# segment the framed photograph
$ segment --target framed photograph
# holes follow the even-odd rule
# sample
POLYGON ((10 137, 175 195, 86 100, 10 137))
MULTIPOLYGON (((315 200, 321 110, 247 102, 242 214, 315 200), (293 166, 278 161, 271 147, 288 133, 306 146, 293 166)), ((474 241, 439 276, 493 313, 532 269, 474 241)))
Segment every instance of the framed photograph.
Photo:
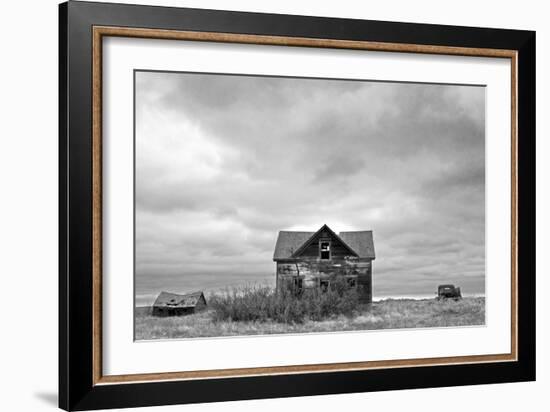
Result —
POLYGON ((60 111, 59 400, 61 409, 80 410, 523 381, 535 379, 535 32, 524 31, 70 1, 60 5, 60 111))

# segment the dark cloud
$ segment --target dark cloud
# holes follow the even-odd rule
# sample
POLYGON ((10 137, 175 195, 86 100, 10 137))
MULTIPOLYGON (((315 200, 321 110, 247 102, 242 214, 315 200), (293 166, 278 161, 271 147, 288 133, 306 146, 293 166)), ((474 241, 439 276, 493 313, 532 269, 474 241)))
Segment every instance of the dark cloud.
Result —
POLYGON ((382 293, 431 292, 437 282, 468 283, 473 294, 484 292, 484 167, 485 89, 479 87, 216 75, 138 72, 136 79, 136 261, 138 291, 140 279, 167 276, 192 277, 215 274, 218 286, 238 272, 248 279, 270 279, 274 266, 271 257, 279 229, 314 229, 327 222, 335 230, 373 229, 377 254, 375 265, 375 291, 382 293))

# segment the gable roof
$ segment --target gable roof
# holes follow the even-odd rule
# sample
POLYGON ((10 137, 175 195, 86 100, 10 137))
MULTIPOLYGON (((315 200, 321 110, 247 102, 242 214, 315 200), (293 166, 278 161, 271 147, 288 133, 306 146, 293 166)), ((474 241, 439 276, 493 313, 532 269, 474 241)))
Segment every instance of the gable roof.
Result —
POLYGON ((372 231, 358 231, 340 232, 338 236, 327 225, 323 225, 317 232, 293 231, 280 231, 277 240, 274 253, 273 260, 286 259, 290 259, 298 252, 308 244, 310 240, 314 239, 317 234, 324 229, 327 229, 346 246, 360 258, 375 258, 373 238, 372 231))
POLYGON ((274 253, 273 260, 279 259, 290 258, 294 252, 295 252, 307 241, 316 233, 314 232, 288 231, 280 231, 277 240, 274 253))
POLYGON ((358 256, 356 252, 349 246, 333 231, 328 227, 329 226, 325 224, 316 232, 302 245, 301 245, 299 249, 295 251, 292 255, 293 258, 298 257, 322 232, 326 231, 336 239, 352 254, 358 256))
POLYGON ((340 232, 339 234, 341 239, 345 241, 361 258, 375 258, 375 252, 372 231, 358 231, 340 232))
POLYGON ((162 291, 154 302, 153 306, 183 307, 194 307, 198 304, 202 296, 202 298, 206 304, 203 292, 199 291, 187 294, 176 294, 162 291))

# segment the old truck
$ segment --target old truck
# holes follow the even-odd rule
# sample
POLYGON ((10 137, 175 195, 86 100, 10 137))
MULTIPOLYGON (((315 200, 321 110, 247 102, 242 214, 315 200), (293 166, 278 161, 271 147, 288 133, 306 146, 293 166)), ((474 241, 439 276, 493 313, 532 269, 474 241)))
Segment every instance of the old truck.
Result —
POLYGON ((437 296, 437 300, 441 300, 452 299, 456 301, 462 299, 462 295, 461 292, 460 287, 455 287, 454 285, 450 284, 446 284, 444 285, 439 285, 438 288, 437 296))

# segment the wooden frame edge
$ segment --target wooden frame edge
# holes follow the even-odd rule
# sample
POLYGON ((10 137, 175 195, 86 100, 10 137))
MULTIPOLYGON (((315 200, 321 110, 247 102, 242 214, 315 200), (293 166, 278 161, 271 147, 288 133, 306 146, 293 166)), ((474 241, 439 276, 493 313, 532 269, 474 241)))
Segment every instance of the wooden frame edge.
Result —
POLYGON ((102 378, 102 347, 103 343, 102 322, 102 238, 102 35, 99 31, 93 30, 92 55, 92 156, 92 184, 93 196, 92 219, 92 233, 93 261, 92 266, 93 286, 92 290, 93 318, 92 322, 93 344, 93 363, 92 368, 93 372, 92 381, 94 385, 102 378))
POLYGON ((518 292, 517 220, 518 150, 517 104, 518 54, 517 50, 460 47, 329 39, 206 32, 107 26, 98 25, 92 27, 92 91, 92 130, 93 244, 93 260, 92 264, 93 284, 92 298, 93 302, 93 336, 92 385, 184 380, 207 379, 307 373, 324 373, 375 369, 505 362, 513 362, 518 360, 517 296, 518 292), (102 368, 102 228, 102 40, 103 36, 250 44, 301 47, 310 47, 408 53, 504 58, 509 58, 511 62, 511 221, 512 228, 511 251, 511 354, 501 354, 391 360, 307 365, 292 365, 276 367, 265 367, 117 375, 102 375, 102 368))
POLYGON ((488 57, 512 58, 515 54, 515 50, 499 49, 475 48, 448 46, 439 46, 416 44, 366 41, 344 40, 298 37, 274 36, 214 32, 185 31, 161 29, 153 29, 126 27, 118 27, 97 25, 93 27, 93 33, 100 36, 125 37, 174 40, 200 41, 230 43, 302 47, 308 47, 361 50, 408 53, 437 54, 488 57))
POLYGON ((518 224, 518 141, 518 111, 517 107, 518 91, 518 52, 514 51, 511 57, 511 295, 511 354, 516 362, 518 359, 518 328, 517 324, 518 318, 518 295, 519 291, 518 274, 518 224))
POLYGON ((324 373, 394 368, 453 365, 479 363, 510 362, 514 361, 509 354, 499 354, 495 355, 481 355, 438 358, 408 359, 342 363, 303 365, 294 365, 275 367, 241 368, 231 369, 178 372, 147 373, 141 374, 116 375, 102 376, 97 383, 98 385, 125 383, 184 380, 229 378, 238 377, 249 377, 267 375, 279 375, 309 373, 324 373))

